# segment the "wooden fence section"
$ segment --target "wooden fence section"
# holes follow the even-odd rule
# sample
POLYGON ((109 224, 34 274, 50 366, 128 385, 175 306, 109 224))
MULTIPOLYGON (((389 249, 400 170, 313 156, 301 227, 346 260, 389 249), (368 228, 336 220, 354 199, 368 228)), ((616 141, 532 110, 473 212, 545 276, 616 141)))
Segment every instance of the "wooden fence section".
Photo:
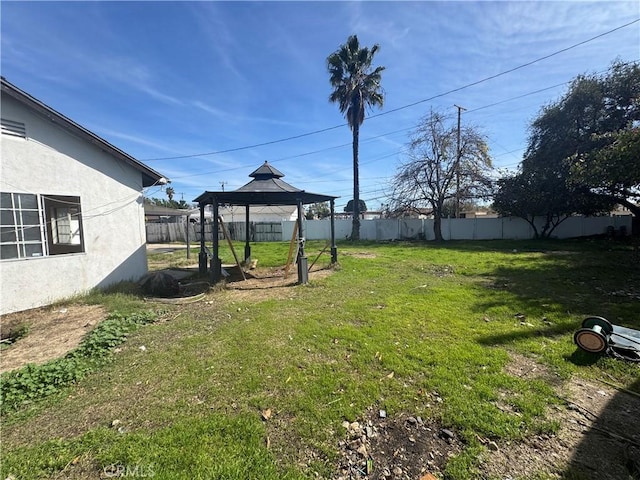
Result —
MULTIPOLYGON (((188 234, 190 243, 199 243, 201 234, 200 228, 199 224, 190 223, 188 226, 184 223, 148 223, 146 226, 146 237, 148 243, 161 243, 186 242, 187 238, 187 227, 189 230, 188 234)), ((250 242, 257 242, 282 241, 283 222, 250 222, 250 242)), ((225 222, 225 226, 229 235, 232 240, 244 241, 246 237, 246 226, 245 222, 225 222)), ((209 243, 213 241, 212 232, 212 223, 205 223, 205 241, 209 243)), ((225 240, 221 230, 218 235, 219 240, 225 240)))
MULTIPOLYGON (((442 219, 442 233, 445 240, 529 239, 534 237, 534 231, 525 220, 515 217, 497 218, 451 219, 442 219)), ((361 220, 361 239, 377 241, 412 239, 434 240, 433 220, 408 219, 361 220)), ((589 217, 578 216, 567 219, 557 227, 552 236, 558 238, 568 238, 589 236, 603 234, 610 230, 630 234, 632 230, 632 216, 615 216, 589 217)), ((291 221, 280 222, 250 222, 250 242, 289 241, 292 235, 295 222, 291 221)), ((146 225, 147 243, 159 243, 186 242, 186 223, 152 223, 146 225)), ((304 221, 303 228, 304 237, 309 240, 330 239, 330 223, 328 219, 304 221)), ((232 240, 245 241, 246 222, 224 222, 228 232, 232 240)), ((340 240, 348 237, 351 232, 351 220, 335 220, 336 239, 340 240)), ((189 224, 189 242, 194 243, 200 242, 200 226, 196 224, 189 224)), ((205 242, 212 242, 212 224, 208 222, 205 226, 205 242)), ((535 224, 542 226, 543 219, 538 219, 535 224)), ((218 239, 224 240, 221 230, 218 239)))

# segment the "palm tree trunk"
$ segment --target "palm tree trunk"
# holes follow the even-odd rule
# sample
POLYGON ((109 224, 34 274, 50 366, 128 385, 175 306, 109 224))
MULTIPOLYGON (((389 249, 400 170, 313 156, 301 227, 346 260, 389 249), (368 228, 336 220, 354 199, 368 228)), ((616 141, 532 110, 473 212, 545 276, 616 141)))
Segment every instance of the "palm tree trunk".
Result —
POLYGON ((359 144, 359 123, 355 120, 353 127, 353 185, 354 189, 353 196, 353 206, 352 229, 351 240, 355 241, 360 239, 360 226, 359 181, 359 162, 358 158, 359 144))

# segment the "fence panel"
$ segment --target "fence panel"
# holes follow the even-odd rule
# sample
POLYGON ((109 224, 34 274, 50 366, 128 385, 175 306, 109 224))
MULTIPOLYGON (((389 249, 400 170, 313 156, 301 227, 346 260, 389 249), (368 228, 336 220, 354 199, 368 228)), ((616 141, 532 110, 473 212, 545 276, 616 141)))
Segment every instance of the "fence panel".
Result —
POLYGON ((424 228, 424 221, 420 219, 398 219, 398 231, 399 237, 396 239, 407 239, 416 240, 425 239, 424 228))
POLYGON ((281 222, 255 222, 255 233, 253 237, 255 242, 263 242, 282 241, 282 226, 281 222))
MULTIPOLYGON (((496 218, 442 219, 442 233, 445 240, 529 239, 534 237, 534 230, 525 220, 515 217, 496 218)), ((419 239, 434 240, 433 219, 378 219, 361 221, 361 239, 376 241, 419 239)), ((630 234, 632 229, 632 216, 604 216, 602 217, 571 217, 560 224, 554 231, 552 236, 558 238, 568 238, 604 234, 609 229, 630 234)), ((250 222, 250 238, 251 242, 290 241, 295 221, 282 222, 250 222)), ((147 243, 186 242, 186 225, 182 223, 148 223, 146 227, 147 243)), ((322 240, 330 238, 330 220, 303 220, 303 235, 308 240, 322 240)), ((233 240, 244 241, 246 237, 246 222, 226 222, 227 231, 233 240)), ((351 234, 351 219, 346 219, 335 220, 335 232, 336 240, 346 240, 351 234)), ((196 243, 200 241, 200 224, 189 223, 189 242, 196 243)), ((205 242, 212 242, 212 223, 205 224, 205 242)), ((540 232, 545 219, 537 218, 535 223, 540 232)), ((218 235, 221 241, 224 237, 221 230, 218 235)))

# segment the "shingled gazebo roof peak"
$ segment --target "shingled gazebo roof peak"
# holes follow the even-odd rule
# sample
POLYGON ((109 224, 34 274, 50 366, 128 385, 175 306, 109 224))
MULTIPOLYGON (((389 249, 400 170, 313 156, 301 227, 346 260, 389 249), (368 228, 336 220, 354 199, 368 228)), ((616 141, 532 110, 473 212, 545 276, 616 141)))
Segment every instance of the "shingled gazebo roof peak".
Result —
POLYGON ((253 178, 246 184, 235 190, 229 191, 206 191, 193 200, 199 204, 212 204, 216 202, 220 205, 224 204, 233 205, 295 205, 299 202, 307 204, 334 200, 339 197, 308 192, 295 187, 281 179, 285 175, 266 161, 248 176, 253 178))
POLYGON ((286 176, 270 164, 265 160, 264 164, 257 169, 248 176, 259 179, 278 178, 286 176))

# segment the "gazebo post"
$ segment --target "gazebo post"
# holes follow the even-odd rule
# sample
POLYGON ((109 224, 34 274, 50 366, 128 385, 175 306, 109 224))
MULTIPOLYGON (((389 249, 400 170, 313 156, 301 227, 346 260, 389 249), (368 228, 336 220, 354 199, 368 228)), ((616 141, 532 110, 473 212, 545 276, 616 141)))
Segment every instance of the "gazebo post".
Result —
POLYGON ((219 224, 219 213, 218 200, 214 196, 213 203, 213 256, 211 260, 211 275, 212 283, 215 284, 219 282, 221 278, 221 260, 219 257, 219 240, 218 236, 219 224))
POLYGON ((245 207, 245 246, 244 255, 245 263, 248 264, 251 256, 250 237, 250 223, 249 210, 250 208, 248 204, 245 207))
POLYGON ((337 248, 335 240, 335 200, 331 198, 330 203, 330 226, 331 234, 330 232, 331 238, 331 263, 333 264, 337 263, 337 248))
POLYGON ((205 249, 205 208, 206 204, 203 202, 199 202, 200 218, 200 241, 199 264, 199 273, 204 275, 207 271, 207 255, 205 249))
POLYGON ((298 198, 297 201, 298 233, 298 239, 299 245, 297 262, 298 274, 298 284, 308 284, 308 261, 304 251, 305 240, 303 230, 303 214, 302 216, 303 206, 302 199, 298 198))

